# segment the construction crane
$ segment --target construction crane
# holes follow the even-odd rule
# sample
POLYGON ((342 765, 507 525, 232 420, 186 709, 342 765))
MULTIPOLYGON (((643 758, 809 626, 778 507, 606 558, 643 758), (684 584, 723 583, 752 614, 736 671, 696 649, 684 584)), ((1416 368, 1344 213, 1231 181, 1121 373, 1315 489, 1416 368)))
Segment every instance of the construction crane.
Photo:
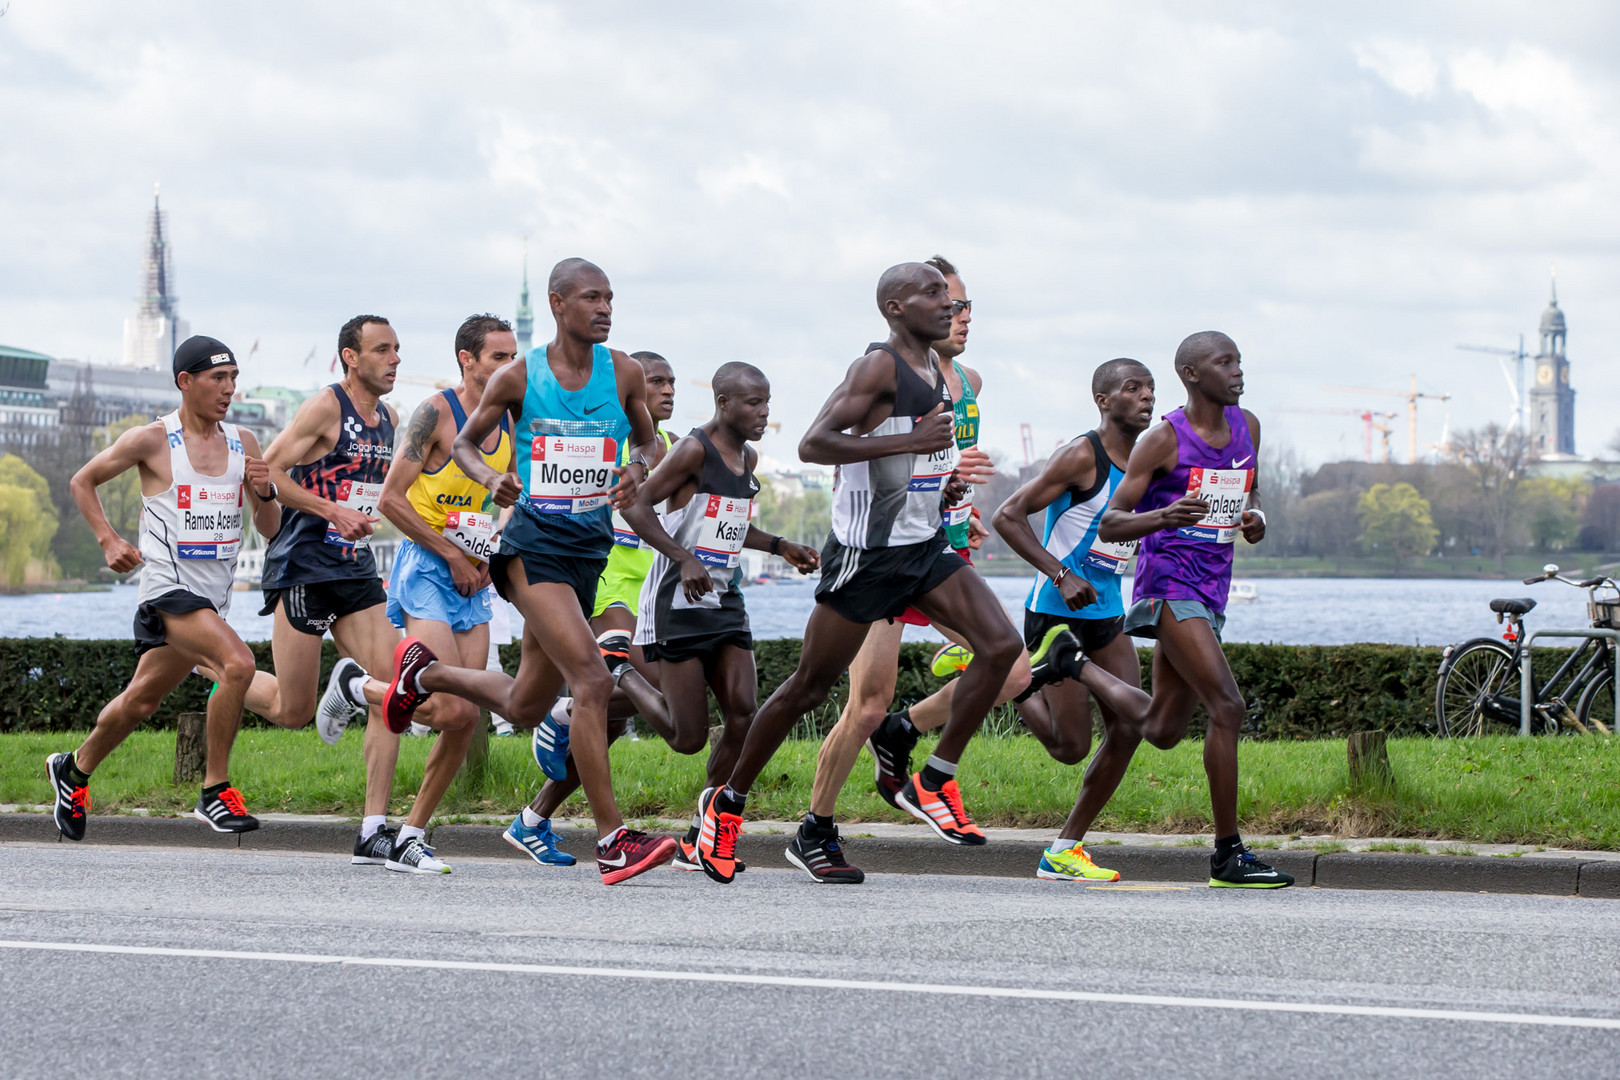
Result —
POLYGON ((1524 345, 1524 336, 1520 333, 1518 349, 1514 349, 1492 346, 1457 344, 1456 349, 1497 355, 1504 378, 1508 383, 1513 406, 1513 415, 1508 430, 1526 427, 1524 381, 1525 361, 1529 356, 1524 345), (1514 372, 1510 375, 1506 363, 1510 358, 1515 362, 1514 372))
POLYGON ((1366 463, 1373 463, 1372 435, 1375 430, 1381 433, 1383 462, 1387 464, 1391 461, 1390 439, 1392 428, 1390 423, 1400 414, 1393 412, 1383 412, 1372 410, 1317 408, 1290 408, 1279 411, 1294 414, 1342 415, 1358 417, 1364 424, 1364 459, 1366 463))
POLYGON ((1020 423, 1020 431, 1025 467, 1033 465, 1035 458, 1035 448, 1031 425, 1027 423, 1020 423))
POLYGON ((1446 402, 1450 400, 1451 394, 1439 394, 1417 391, 1415 373, 1411 378, 1410 389, 1404 392, 1380 388, 1337 386, 1329 386, 1324 388, 1330 391, 1360 393, 1406 398, 1408 419, 1408 463, 1416 463, 1418 447, 1417 432, 1417 402, 1419 398, 1431 399, 1446 402))

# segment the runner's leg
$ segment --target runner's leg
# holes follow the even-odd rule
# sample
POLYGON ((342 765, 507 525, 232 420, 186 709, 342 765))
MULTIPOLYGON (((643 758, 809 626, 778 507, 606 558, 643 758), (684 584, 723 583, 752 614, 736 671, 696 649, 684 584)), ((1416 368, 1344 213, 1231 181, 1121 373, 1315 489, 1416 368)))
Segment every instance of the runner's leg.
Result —
MULTIPOLYGON (((714 690, 722 720, 722 735, 711 750, 706 767, 706 787, 721 784, 730 776, 757 709, 757 671, 753 650, 725 644, 717 651, 710 685, 714 690)), ((708 710, 705 696, 701 719, 705 743, 707 739, 708 710)))
POLYGON ((975 572, 956 572, 912 603, 933 621, 953 627, 963 635, 974 654, 953 694, 950 717, 944 726, 934 757, 955 764, 993 705, 1024 646, 996 596, 975 572))
MULTIPOLYGON (((385 604, 379 603, 339 618, 334 623, 331 632, 340 652, 353 658, 369 672, 391 672, 394 651, 400 639, 399 632, 386 617, 385 604)), ((367 711, 367 722, 363 744, 366 778, 364 814, 369 817, 386 815, 399 752, 400 737, 389 730, 378 704, 372 703, 367 711)), ((312 690, 319 662, 310 668, 312 690)))
POLYGON ((195 664, 173 647, 161 646, 141 654, 134 674, 124 691, 102 708, 93 730, 73 754, 74 763, 81 772, 89 774, 141 723, 155 713, 163 701, 189 674, 195 664))
MULTIPOLYGON (((429 700, 436 707, 431 715, 422 720, 437 729, 438 735, 425 763, 423 779, 406 821, 407 826, 424 830, 464 761, 481 715, 476 705, 446 694, 429 700)), ((487 622, 462 633, 453 633, 449 624, 406 615, 406 633, 422 640, 443 662, 476 668, 481 660, 487 660, 489 628, 487 622)), ((419 717, 428 711, 425 705, 415 714, 419 717)))
POLYGON ((276 726, 291 729, 301 728, 309 724, 315 714, 323 638, 294 629, 286 614, 284 603, 278 603, 274 609, 272 635, 272 662, 276 673, 258 671, 245 697, 245 708, 276 726))
POLYGON ((812 813, 826 817, 833 816, 837 799, 854 767, 863 746, 884 719, 895 693, 898 669, 898 653, 904 626, 897 622, 881 621, 871 626, 864 641, 849 668, 849 696, 837 722, 824 739, 818 754, 810 804, 812 813))
MULTIPOLYGON (((1210 789, 1215 836, 1219 838, 1237 835, 1237 742, 1246 707, 1211 624, 1201 617, 1177 621, 1166 603, 1158 624, 1158 652, 1164 653, 1167 662, 1195 692, 1208 711, 1209 720, 1204 743, 1203 759, 1210 789)), ((1185 732, 1186 721, 1182 721, 1180 731, 1185 732)), ((1155 666, 1156 681, 1159 667, 1155 666)))
MULTIPOLYGON (((908 715, 913 726, 920 732, 942 727, 951 716, 951 707, 960 675, 924 699, 909 707, 908 715)), ((995 706, 1010 701, 1027 688, 1031 678, 1028 652, 1021 650, 1019 657, 1012 666, 995 700, 995 706)), ((964 635, 944 625, 935 622, 935 628, 949 640, 970 648, 964 635)))
MULTIPOLYGON (((1084 775, 1079 795, 1060 836, 1077 842, 1083 839, 1097 816, 1117 789, 1141 740, 1139 725, 1121 716, 1104 703, 1100 708, 1103 720, 1103 739, 1084 775)), ((1091 655, 1086 671, 1096 666, 1130 687, 1140 687, 1140 662, 1132 639, 1122 634, 1091 655)), ((1044 688, 1049 702, 1055 694, 1074 696, 1084 710, 1084 726, 1089 744, 1090 730, 1089 702, 1086 693, 1070 679, 1044 688)), ((1060 705, 1065 709, 1075 708, 1066 696, 1060 705)), ((1060 725, 1071 729, 1076 725, 1068 723, 1060 725)))
POLYGON ((203 784, 205 788, 227 782, 230 752, 241 722, 245 694, 255 678, 255 659, 252 652, 220 615, 210 607, 178 615, 163 615, 167 644, 195 665, 206 666, 219 684, 207 702, 206 723, 207 754, 203 784))

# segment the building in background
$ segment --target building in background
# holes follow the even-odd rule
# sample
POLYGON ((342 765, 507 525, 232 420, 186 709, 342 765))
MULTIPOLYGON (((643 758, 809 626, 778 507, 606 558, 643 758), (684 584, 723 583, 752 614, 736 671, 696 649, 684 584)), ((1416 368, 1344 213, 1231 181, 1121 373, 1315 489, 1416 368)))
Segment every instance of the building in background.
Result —
POLYGON ((178 316, 174 284, 173 252, 168 232, 166 214, 161 210, 156 189, 141 264, 138 295, 134 315, 124 322, 123 366, 139 370, 168 369, 177 346, 190 336, 189 324, 178 316))
POLYGON ((48 399, 47 375, 52 359, 46 354, 0 345, 0 427, 11 433, 10 444, 20 447, 32 447, 42 438, 51 437, 59 421, 59 411, 48 399))
POLYGON ((1554 278, 1551 299, 1540 320, 1540 349, 1535 359, 1534 384, 1530 391, 1530 451, 1533 457, 1546 461, 1575 460, 1574 411, 1575 392, 1570 384, 1570 371, 1566 353, 1566 319, 1557 302, 1554 278))
POLYGON ((526 244, 523 264, 522 285, 514 322, 514 328, 519 357, 526 357, 532 345, 532 332, 534 319, 527 274, 527 255, 526 244))

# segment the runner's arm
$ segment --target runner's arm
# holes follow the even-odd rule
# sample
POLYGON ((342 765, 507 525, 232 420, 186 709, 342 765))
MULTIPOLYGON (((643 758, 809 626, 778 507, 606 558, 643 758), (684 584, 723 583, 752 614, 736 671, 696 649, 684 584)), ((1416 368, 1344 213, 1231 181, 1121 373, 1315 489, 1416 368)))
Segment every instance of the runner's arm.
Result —
POLYGON ((639 363, 620 352, 614 350, 613 357, 618 390, 623 410, 630 424, 630 434, 626 465, 616 467, 613 471, 618 481, 610 493, 613 506, 622 512, 636 502, 638 486, 645 481, 665 452, 647 408, 644 370, 639 363), (629 468, 633 463, 641 466, 639 476, 629 468))
POLYGON ((470 588, 478 574, 463 552, 440 532, 430 528, 413 506, 408 495, 410 487, 422 473, 425 462, 440 445, 443 414, 439 406, 445 400, 436 392, 418 406, 405 433, 403 445, 391 462, 378 505, 379 512, 414 543, 444 559, 450 568, 460 592, 464 576, 470 588))
POLYGON ((1002 503, 993 516, 991 524, 1011 549, 1044 576, 1058 582, 1058 588, 1068 603, 1071 590, 1079 597, 1082 585, 1091 591, 1090 599, 1078 605, 1070 602, 1071 607, 1084 607, 1095 602, 1095 590, 1080 576, 1066 571, 1066 567, 1044 547, 1027 520, 1030 515, 1046 509, 1069 488, 1089 489, 1095 478, 1097 467, 1094 450, 1089 440, 1083 438, 1075 440, 1052 456, 1036 477, 1020 487, 1002 503))
POLYGON ((665 530, 654 508, 700 474, 705 452, 699 439, 688 436, 679 440, 671 447, 645 484, 640 485, 634 504, 620 510, 624 518, 634 531, 654 549, 680 566, 683 591, 689 602, 714 589, 708 569, 694 554, 677 543, 665 530))
POLYGON ((761 530, 750 524, 743 546, 748 549, 766 551, 780 556, 802 574, 808 574, 820 567, 819 553, 816 549, 761 530))
POLYGON ((279 530, 281 513, 280 506, 275 499, 261 498, 258 493, 261 488, 268 489, 271 482, 269 466, 263 459, 263 454, 256 436, 246 429, 240 429, 245 459, 244 485, 252 512, 253 525, 258 533, 267 539, 272 538, 279 530))
POLYGON ((842 383, 835 389, 798 445, 801 459, 807 463, 835 466, 905 453, 931 453, 946 449, 954 439, 954 415, 939 403, 910 433, 879 436, 850 435, 846 430, 862 423, 883 398, 895 395, 894 362, 888 353, 878 349, 853 362, 842 383))
POLYGON ((137 467, 166 449, 166 438, 162 425, 155 423, 127 430, 111 445, 97 454, 74 474, 70 482, 70 491, 83 517, 92 530, 104 552, 108 567, 119 574, 134 569, 142 560, 137 549, 114 530, 107 518, 99 497, 98 488, 133 467, 137 467))
POLYGON ((1161 509, 1137 514, 1135 510, 1154 477, 1175 468, 1177 449, 1175 430, 1167 423, 1160 423, 1139 439, 1131 453, 1124 478, 1116 489, 1099 525, 1099 537, 1105 541, 1118 542, 1139 539, 1154 532, 1192 524, 1208 513, 1208 505, 1195 497, 1186 496, 1161 509))
POLYGON ((1255 454, 1255 478, 1249 494, 1249 503, 1240 520, 1240 528, 1245 541, 1251 544, 1258 544, 1265 537, 1266 525, 1261 507, 1261 498, 1258 467, 1261 441, 1261 432, 1259 420, 1245 408, 1243 412, 1248 427, 1255 454), (1258 515, 1252 511, 1262 511, 1258 515))
POLYGON ((498 426, 503 415, 509 415, 513 418, 514 454, 528 452, 530 444, 517 429, 528 381, 526 360, 515 360, 500 367, 489 381, 478 404, 470 414, 452 443, 452 456, 465 475, 491 492, 496 506, 504 508, 512 506, 521 493, 522 487, 515 471, 497 472, 484 461, 480 447, 491 431, 498 426))
POLYGON ((334 394, 329 390, 322 390, 300 407, 288 427, 279 434, 265 451, 265 460, 270 469, 270 476, 278 491, 278 500, 282 505, 326 520, 346 540, 355 541, 374 532, 375 517, 350 510, 315 494, 293 480, 287 470, 303 462, 317 446, 326 432, 334 429, 341 423, 341 409, 334 394))

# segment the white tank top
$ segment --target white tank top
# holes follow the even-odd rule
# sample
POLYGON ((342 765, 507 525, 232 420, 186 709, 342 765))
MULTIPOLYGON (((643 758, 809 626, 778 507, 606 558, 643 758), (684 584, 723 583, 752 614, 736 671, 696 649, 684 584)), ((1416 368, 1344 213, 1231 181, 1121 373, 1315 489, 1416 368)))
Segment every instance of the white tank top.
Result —
POLYGON ((227 423, 219 424, 229 449, 225 473, 214 477, 197 472, 189 461, 177 411, 161 417, 167 438, 173 480, 166 490, 154 496, 143 496, 139 549, 144 562, 137 598, 142 602, 183 589, 210 601, 222 616, 228 611, 242 535, 244 454, 237 427, 227 423))

